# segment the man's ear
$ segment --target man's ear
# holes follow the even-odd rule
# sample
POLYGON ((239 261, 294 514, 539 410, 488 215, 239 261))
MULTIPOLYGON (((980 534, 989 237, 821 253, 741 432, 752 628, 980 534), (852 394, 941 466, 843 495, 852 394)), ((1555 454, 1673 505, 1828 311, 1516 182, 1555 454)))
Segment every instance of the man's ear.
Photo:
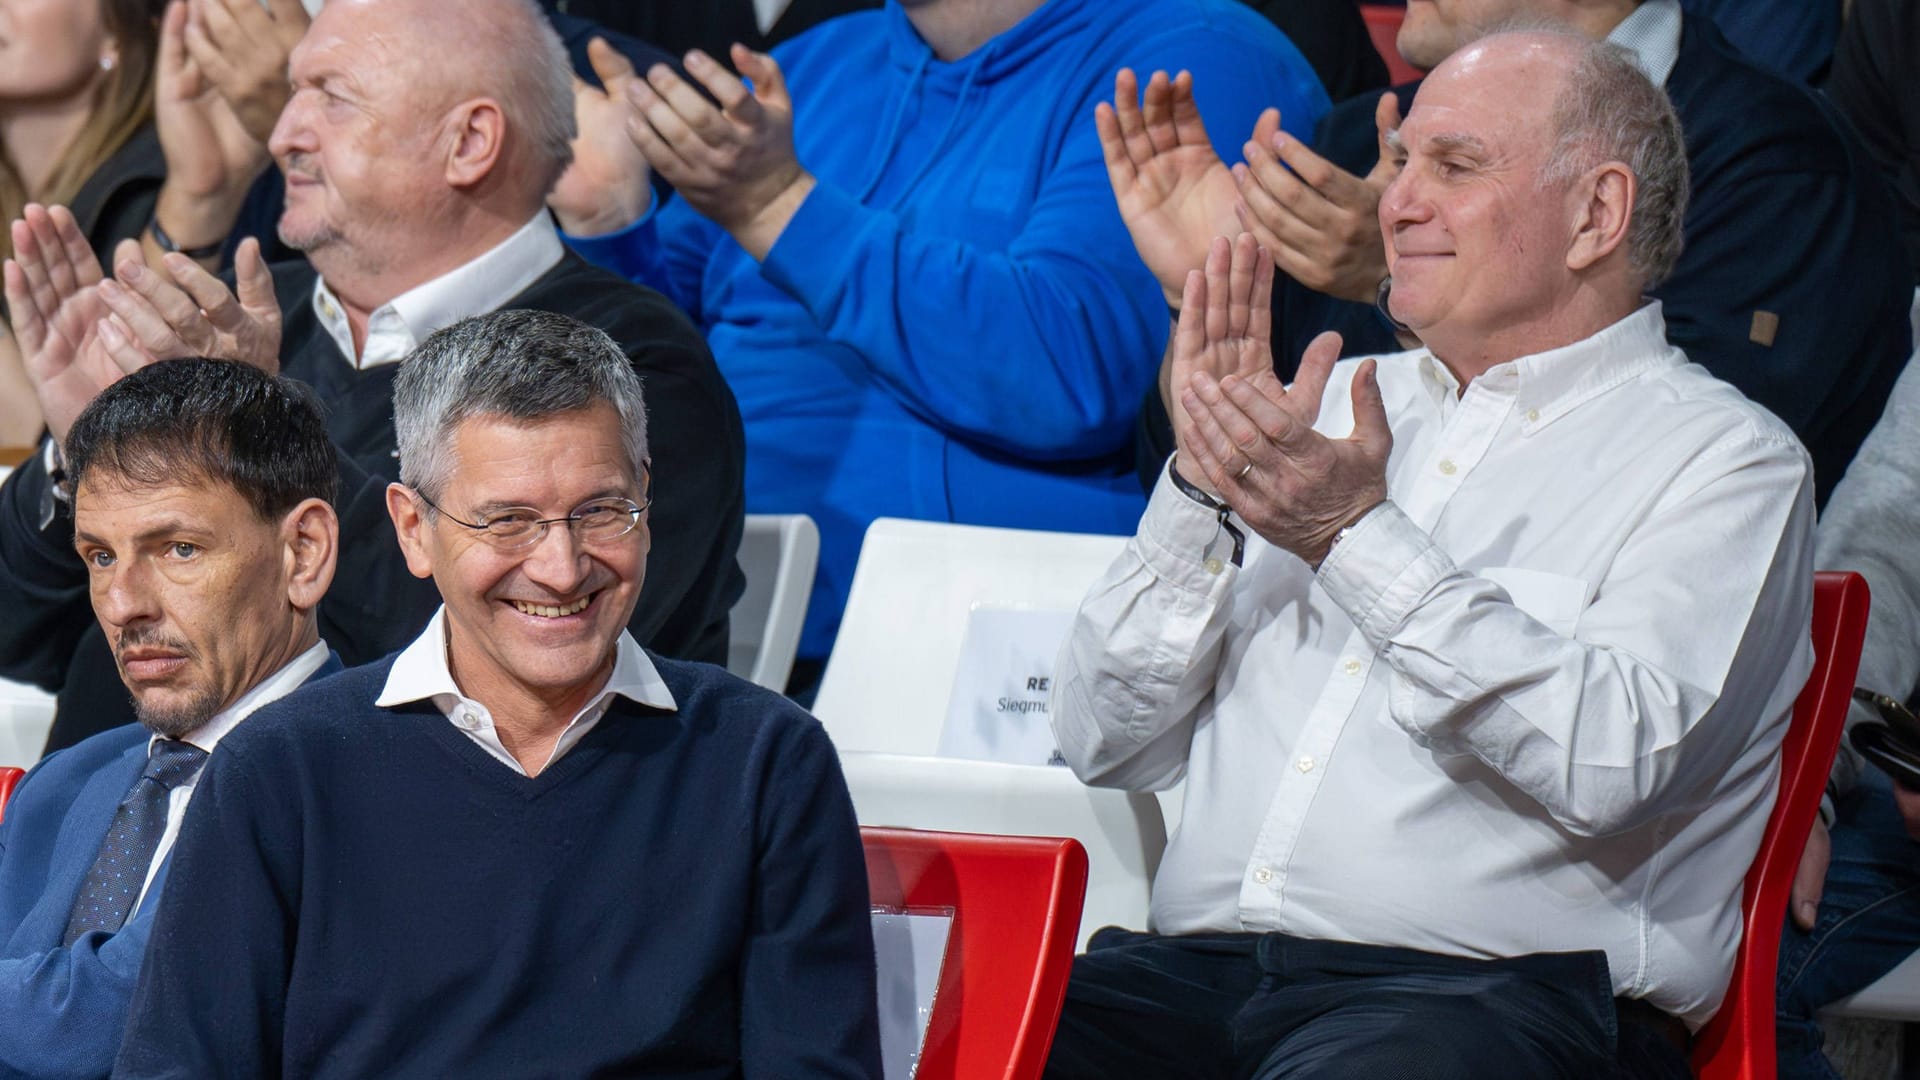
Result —
POLYGON ((400 548, 410 573, 421 580, 432 576, 432 564, 427 534, 432 524, 426 519, 422 505, 409 487, 393 482, 386 490, 387 507, 395 528, 400 548))
POLYGON ((1602 261, 1626 242, 1632 212, 1637 195, 1637 180, 1623 162, 1602 163, 1572 184, 1570 200, 1573 204, 1572 236, 1567 256, 1567 268, 1576 271, 1584 270, 1602 261))
POLYGON ((479 186, 494 170, 504 149, 506 123, 502 108, 492 99, 483 97, 464 102, 456 106, 448 116, 451 133, 445 166, 445 178, 450 187, 468 189, 479 186))
POLYGON ((337 563, 339 532, 337 516, 330 505, 318 498, 310 498, 297 505, 283 520, 282 526, 289 601, 297 611, 313 611, 324 597, 333 579, 337 563))

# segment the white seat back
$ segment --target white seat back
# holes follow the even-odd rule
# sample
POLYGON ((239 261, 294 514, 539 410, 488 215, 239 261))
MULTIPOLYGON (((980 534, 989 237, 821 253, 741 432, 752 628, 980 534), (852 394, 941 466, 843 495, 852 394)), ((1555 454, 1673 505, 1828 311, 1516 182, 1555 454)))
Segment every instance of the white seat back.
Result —
POLYGON ((881 518, 866 533, 837 640, 827 664, 813 709, 841 749, 922 755, 936 755, 971 609, 980 604, 1072 611, 1125 544, 1124 537, 1028 531, 881 518))
POLYGON ((784 691, 793 664, 818 562, 819 532, 811 517, 803 514, 775 515, 746 515, 738 557, 745 580, 745 590, 730 613, 728 669, 736 675, 776 691, 784 691))

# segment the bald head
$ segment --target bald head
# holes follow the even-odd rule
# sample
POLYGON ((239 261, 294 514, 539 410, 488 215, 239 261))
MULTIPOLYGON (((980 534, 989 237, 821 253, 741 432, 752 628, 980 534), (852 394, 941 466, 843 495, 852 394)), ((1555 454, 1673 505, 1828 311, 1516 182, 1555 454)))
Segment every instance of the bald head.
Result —
POLYGON ((1392 280, 1391 309, 1464 379, 1487 366, 1582 339, 1635 310, 1645 287, 1665 273, 1678 249, 1678 220, 1684 203, 1685 163, 1670 105, 1620 49, 1563 31, 1534 30, 1491 34, 1451 55, 1423 84, 1396 138, 1405 165, 1382 197, 1380 212, 1392 280))
POLYGON ((286 243, 305 252, 326 281, 350 307, 375 306, 486 251, 540 214, 547 193, 569 162, 574 125, 570 69, 563 44, 532 0, 329 0, 293 52, 289 64, 294 90, 269 143, 287 178, 287 198, 279 233, 286 243))

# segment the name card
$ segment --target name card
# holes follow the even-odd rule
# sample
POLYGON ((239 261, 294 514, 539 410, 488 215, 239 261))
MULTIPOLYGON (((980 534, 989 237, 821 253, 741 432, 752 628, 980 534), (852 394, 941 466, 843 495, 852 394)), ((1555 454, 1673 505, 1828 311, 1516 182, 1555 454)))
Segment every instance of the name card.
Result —
POLYGON ((875 908, 871 915, 877 962, 880 1039, 885 1080, 912 1080, 921 1056, 953 920, 952 912, 898 912, 875 908))
POLYGON ((1053 670, 1058 653, 1070 630, 1075 612, 977 605, 970 612, 939 747, 939 755, 1026 765, 1063 764, 1050 724, 1048 712, 1053 670))

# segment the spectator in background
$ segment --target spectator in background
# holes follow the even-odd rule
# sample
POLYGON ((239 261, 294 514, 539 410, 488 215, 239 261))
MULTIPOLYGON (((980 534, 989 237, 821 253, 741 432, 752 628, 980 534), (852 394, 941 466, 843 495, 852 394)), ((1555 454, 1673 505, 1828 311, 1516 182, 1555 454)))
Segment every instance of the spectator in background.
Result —
POLYGON ((603 333, 551 313, 509 311, 466 320, 432 335, 404 364, 394 390, 402 479, 386 497, 412 572, 431 577, 445 604, 405 651, 289 697, 245 725, 216 755, 180 841, 116 1076, 510 1076, 880 1080, 874 952, 861 839, 834 751, 820 724, 789 701, 710 666, 655 658, 624 629, 649 580, 648 459, 671 451, 649 434, 640 383, 622 350, 603 333))
POLYGON ((0 1071, 11 1078, 106 1077, 117 1052, 161 894, 169 879, 170 853, 206 760, 252 712, 309 681, 343 670, 318 634, 315 611, 334 576, 339 537, 332 507, 336 464, 316 402, 305 388, 237 363, 185 359, 144 369, 103 392, 75 422, 68 440, 78 548, 94 613, 107 635, 139 720, 47 757, 24 778, 8 803, 0 834, 0 1071))
MULTIPOLYGON (((1838 1080, 1839 1074, 1824 1056, 1819 1010, 1872 984, 1920 948, 1920 813, 1920 792, 1895 783, 1842 739, 1820 814, 1808 839, 1794 887, 1781 948, 1777 999, 1779 1076, 1787 1080, 1838 1080)), ((1886 410, 1828 502, 1817 531, 1816 566, 1860 572, 1867 578, 1873 599, 1856 684, 1911 703, 1920 692, 1920 492, 1920 365, 1910 363, 1897 383, 1886 410)), ((1847 724, 1878 718, 1871 707, 1855 702, 1847 724)))
POLYGON ((1216 72, 1210 104, 1228 131, 1251 130, 1262 106, 1280 105, 1282 122, 1304 132, 1327 102, 1306 61, 1270 24, 1237 0, 1027 0, 985 5, 963 0, 926 0, 838 18, 766 55, 736 47, 731 58, 753 89, 704 53, 690 56, 687 67, 725 110, 664 69, 617 79, 614 94, 582 112, 582 147, 572 176, 551 200, 577 251, 669 293, 703 328, 747 422, 750 511, 810 513, 821 528, 821 558, 800 647, 802 658, 823 659, 834 637, 864 528, 880 515, 1085 532, 1125 530, 1142 505, 1124 456, 1126 437, 1165 338, 1161 301, 1106 197, 1099 144, 1085 120, 1119 68, 1132 63, 1216 72), (649 165, 678 189, 662 206, 650 206, 649 165))
MULTIPOLYGON (((1498 20, 1515 16, 1553 18, 1628 47, 1673 100, 1686 135, 1692 181, 1682 256, 1671 278, 1651 293, 1664 304, 1668 334, 1692 358, 1786 420, 1808 447, 1815 461, 1817 495, 1822 503, 1876 419, 1910 349, 1907 312, 1914 282, 1892 228, 1892 199, 1873 165, 1822 96, 1769 73, 1738 54, 1706 18, 1683 14, 1674 0, 1436 0, 1411 6, 1398 38, 1399 51, 1413 65, 1429 69, 1498 20)), ((1374 305, 1386 273, 1380 233, 1372 224, 1379 194, 1394 173, 1378 142, 1417 87, 1401 87, 1391 96, 1362 95, 1335 108, 1321 124, 1312 147, 1295 138, 1259 138, 1232 184, 1223 180, 1225 166, 1192 153, 1161 155, 1158 148, 1190 146, 1198 136, 1173 134, 1171 107, 1133 154, 1137 173, 1173 195, 1151 200, 1117 188, 1138 248, 1172 298, 1214 234, 1246 227, 1271 250, 1283 277, 1276 292, 1274 340, 1282 378, 1315 334, 1340 330, 1350 356, 1392 351, 1401 345, 1374 305)), ((1172 448, 1162 400, 1148 401, 1142 469, 1149 478, 1172 448)), ((1205 90, 1206 69, 1197 67, 1196 90, 1205 90)))
POLYGON ((1826 93, 1851 123, 1897 196, 1899 225, 1909 265, 1920 275, 1920 109, 1914 101, 1914 75, 1920 56, 1920 6, 1901 0, 1853 0, 1850 13, 1840 36, 1826 93))
POLYGON ((1375 47, 1358 3, 1347 0, 1244 0, 1280 29, 1313 67, 1334 104, 1361 93, 1386 87, 1389 81, 1387 66, 1375 47))
POLYGON ((1842 28, 1842 0, 1682 0, 1685 10, 1711 19, 1737 50, 1768 70, 1804 85, 1820 85, 1826 78, 1842 28))
MULTIPOLYGON (((158 37, 155 0, 25 0, 0 6, 0 222, 16 220, 30 201, 70 204, 86 239, 103 260, 119 240, 138 235, 150 217, 164 171, 158 140, 152 127, 152 87, 158 37)), ((16 345, 0 331, 0 446, 25 446, 37 441, 42 427, 16 345)), ((0 259, 13 255, 11 238, 0 235, 0 259)))
POLYGON ((1495 34, 1453 53, 1428 79, 1390 146, 1397 169, 1378 206, 1396 282, 1390 309, 1426 347, 1338 366, 1335 335, 1315 340, 1288 390, 1272 375, 1264 291, 1273 263, 1248 235, 1188 276, 1173 355, 1179 443, 1134 538, 1084 600, 1056 669, 1050 718, 1068 764, 1086 782, 1142 792, 1184 784, 1184 814, 1152 884, 1152 934, 1101 930, 1076 961, 1047 1075, 1058 1080, 1126 1075, 1289 1078, 1690 1077, 1685 1044, 1723 999, 1741 931, 1741 886, 1768 819, 1789 711, 1811 664, 1813 485, 1807 454, 1782 423, 1694 364, 1665 338, 1659 302, 1644 299, 1678 256, 1687 167, 1675 110, 1625 50, 1572 32, 1495 34))
POLYGON ((292 56, 293 94, 275 129, 271 149, 290 178, 290 197, 278 231, 311 260, 265 268, 251 242, 241 248, 234 291, 179 253, 166 256, 163 275, 126 251, 103 282, 63 211, 34 208, 13 229, 20 250, 6 277, 15 323, 53 436, 47 452, 9 477, 0 496, 0 592, 21 614, 0 622, 0 672, 61 691, 51 746, 62 746, 126 709, 110 688, 105 648, 84 617, 82 568, 65 551, 66 516, 47 494, 58 443, 76 411, 120 371, 181 354, 243 359, 308 383, 328 408, 328 429, 342 457, 343 584, 320 610, 323 631, 350 664, 374 660, 417 634, 435 607, 432 591, 406 574, 385 517, 383 490, 396 452, 390 397, 397 362, 429 332, 467 315, 506 307, 559 311, 609 331, 650 384, 663 435, 655 518, 663 529, 651 587, 634 612, 636 638, 669 655, 724 662, 729 609, 743 586, 735 558, 742 523, 742 447, 737 408, 697 331, 663 297, 603 272, 565 251, 543 206, 546 193, 570 159, 574 101, 562 46, 530 0, 329 0, 292 56))

